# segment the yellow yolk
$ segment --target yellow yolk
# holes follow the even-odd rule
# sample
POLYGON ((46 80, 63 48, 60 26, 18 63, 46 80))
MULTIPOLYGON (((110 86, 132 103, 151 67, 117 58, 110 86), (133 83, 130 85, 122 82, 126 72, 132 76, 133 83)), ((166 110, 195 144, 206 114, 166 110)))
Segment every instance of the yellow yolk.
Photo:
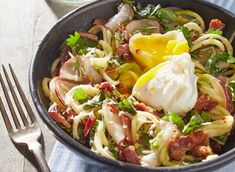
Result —
POLYGON ((168 60, 169 59, 165 56, 178 55, 188 52, 189 52, 189 47, 187 42, 182 33, 183 32, 177 31, 170 31, 165 34, 161 34, 143 35, 140 33, 132 36, 129 43, 130 47, 130 50, 133 55, 135 59, 139 64, 140 65, 146 69, 144 70, 148 70, 159 64, 168 60))

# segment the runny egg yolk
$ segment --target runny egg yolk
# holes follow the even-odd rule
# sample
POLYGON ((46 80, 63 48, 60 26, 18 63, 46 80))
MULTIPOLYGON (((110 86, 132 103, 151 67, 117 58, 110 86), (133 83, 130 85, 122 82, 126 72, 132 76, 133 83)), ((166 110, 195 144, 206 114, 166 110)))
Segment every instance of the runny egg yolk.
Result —
POLYGON ((137 34, 132 36, 129 43, 130 47, 130 50, 134 57, 137 62, 146 70, 148 70, 159 64, 168 60, 169 59, 165 56, 178 55, 188 52, 189 52, 189 48, 188 43, 184 36, 182 32, 178 31, 170 31, 165 34, 161 34, 143 35, 140 33, 137 34))

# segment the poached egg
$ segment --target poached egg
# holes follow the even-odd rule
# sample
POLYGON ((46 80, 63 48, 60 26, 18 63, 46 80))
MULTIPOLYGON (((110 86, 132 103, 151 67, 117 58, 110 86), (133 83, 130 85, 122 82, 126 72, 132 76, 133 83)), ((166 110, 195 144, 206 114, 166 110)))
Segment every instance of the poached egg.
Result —
POLYGON ((181 116, 183 116, 193 108, 196 103, 198 95, 197 88, 197 77, 194 73, 194 65, 192 61, 189 53, 184 53, 180 55, 167 56, 168 61, 162 63, 153 68, 140 77, 137 81, 132 91, 132 93, 137 99, 150 106, 157 109, 158 111, 163 110, 167 113, 168 112, 173 112, 177 113, 181 116))

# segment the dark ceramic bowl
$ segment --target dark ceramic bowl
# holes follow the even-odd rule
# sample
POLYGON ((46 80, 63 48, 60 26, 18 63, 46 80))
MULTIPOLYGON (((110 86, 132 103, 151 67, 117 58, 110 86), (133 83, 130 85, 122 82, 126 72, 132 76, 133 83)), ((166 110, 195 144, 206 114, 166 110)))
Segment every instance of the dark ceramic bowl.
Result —
MULTIPOLYGON (((143 167, 119 161, 108 159, 93 152, 89 149, 76 141, 61 129, 57 125, 47 114, 47 110, 49 103, 42 91, 41 84, 43 77, 50 77, 50 68, 52 63, 59 54, 59 48, 61 44, 76 28, 86 32, 91 26, 92 21, 96 18, 109 18, 117 13, 117 5, 121 3, 121 0, 97 0, 97 1, 83 7, 75 10, 59 20, 55 26, 49 31, 40 44, 31 64, 29 75, 30 90, 33 101, 40 116, 47 126, 54 134, 57 139, 88 163, 89 163, 101 168, 106 168, 110 170, 131 171, 137 172, 142 171, 148 172, 153 171, 169 171, 173 172, 186 171, 205 171, 216 169, 225 165, 235 159, 235 136, 231 135, 223 150, 223 154, 217 158, 213 160, 180 167, 161 167, 151 168, 143 167)), ((226 25, 225 34, 226 38, 231 36, 235 29, 235 16, 231 13, 217 6, 202 0, 138 0, 146 5, 148 3, 157 4, 161 3, 162 7, 169 6, 174 6, 192 10, 200 14, 203 18, 208 26, 208 22, 213 18, 220 18, 226 25)))

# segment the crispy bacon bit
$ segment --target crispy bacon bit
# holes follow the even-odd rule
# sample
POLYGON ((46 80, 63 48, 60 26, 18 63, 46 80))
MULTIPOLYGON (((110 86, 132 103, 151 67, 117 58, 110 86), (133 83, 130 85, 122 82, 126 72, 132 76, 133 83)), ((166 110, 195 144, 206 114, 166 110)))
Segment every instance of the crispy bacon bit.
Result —
POLYGON ((91 129, 96 119, 96 117, 95 116, 91 116, 87 121, 84 128, 83 132, 85 139, 89 134, 91 129))
POLYGON ((122 36, 125 40, 125 41, 129 42, 130 39, 132 35, 127 31, 125 25, 123 24, 119 24, 118 26, 118 30, 121 34, 122 36))
POLYGON ((139 54, 141 53, 141 49, 136 49, 136 53, 139 54))
POLYGON ((191 134, 186 136, 182 136, 179 138, 175 140, 170 140, 168 144, 168 153, 170 158, 179 161, 184 159, 184 155, 187 153, 191 154, 192 155, 203 159, 205 158, 212 153, 211 149, 209 145, 209 139, 208 134, 202 131, 196 131, 191 134))
POLYGON ((235 108, 233 103, 229 95, 229 91, 227 86, 226 85, 228 82, 228 78, 224 76, 220 76, 217 78, 221 81, 220 84, 222 86, 224 93, 226 101, 226 108, 230 113, 234 112, 235 108))
POLYGON ((202 94, 198 99, 194 107, 195 110, 198 111, 203 111, 208 112, 212 110, 212 109, 218 105, 218 103, 212 100, 209 96, 210 95, 204 94, 202 94))
POLYGON ((119 45, 118 49, 117 47, 116 55, 117 55, 124 58, 125 59, 126 59, 130 58, 131 54, 129 47, 130 46, 126 43, 127 44, 123 44, 119 45))
MULTIPOLYGON (((194 33, 193 33, 191 37, 191 40, 194 41, 199 37, 199 35, 194 33)), ((200 51, 199 50, 199 52, 200 52, 200 51)))
POLYGON ((93 25, 103 25, 104 26, 108 21, 109 20, 105 19, 98 18, 94 20, 93 25))
POLYGON ((96 41, 98 40, 98 36, 94 34, 87 32, 79 32, 80 36, 84 38, 87 38, 91 40, 96 41))
POLYGON ((140 164, 140 160, 136 152, 135 153, 135 149, 134 146, 129 146, 124 149, 120 151, 120 159, 123 161, 135 164, 140 164))
POLYGON ((71 109, 70 108, 68 109, 64 112, 63 111, 62 115, 66 120, 67 121, 70 123, 72 123, 73 119, 73 118, 76 114, 76 112, 75 112, 71 109))
POLYGON ((138 110, 142 111, 146 111, 147 109, 147 107, 144 103, 134 102, 134 107, 138 110))
POLYGON ((63 124, 65 127, 70 128, 71 128, 71 124, 67 121, 66 120, 61 114, 59 107, 57 104, 53 104, 52 107, 51 105, 48 111, 49 116, 54 120, 59 123, 63 124))
POLYGON ((100 89, 111 89, 112 87, 108 82, 104 82, 102 83, 97 87, 100 89))
POLYGON ((223 30, 225 27, 225 25, 221 20, 217 19, 212 19, 209 26, 209 29, 218 30, 223 30))
POLYGON ((108 104, 106 105, 110 107, 110 110, 111 112, 116 114, 119 113, 119 108, 114 104, 108 104))
POLYGON ((122 124, 125 136, 125 138, 128 144, 132 144, 131 129, 131 119, 124 113, 126 112, 121 112, 119 113, 121 124, 122 124))

